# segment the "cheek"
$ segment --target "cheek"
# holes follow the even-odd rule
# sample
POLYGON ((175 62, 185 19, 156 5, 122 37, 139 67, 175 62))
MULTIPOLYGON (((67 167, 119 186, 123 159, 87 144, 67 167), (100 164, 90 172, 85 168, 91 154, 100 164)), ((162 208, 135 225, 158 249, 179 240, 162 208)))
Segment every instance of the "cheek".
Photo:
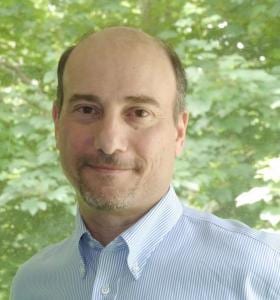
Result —
POLYGON ((84 130, 68 125, 66 125, 61 129, 59 137, 59 149, 61 153, 61 155, 65 157, 65 159, 69 158, 70 159, 75 159, 75 156, 79 156, 80 153, 83 153, 86 147, 87 141, 90 138, 87 138, 87 134, 84 130))
POLYGON ((149 131, 142 135, 137 137, 136 144, 137 142, 137 149, 138 155, 144 159, 148 165, 152 165, 151 168, 155 167, 157 168, 164 165, 168 164, 168 165, 172 164, 175 158, 175 141, 173 132, 169 129, 164 130, 159 128, 155 128, 149 131))

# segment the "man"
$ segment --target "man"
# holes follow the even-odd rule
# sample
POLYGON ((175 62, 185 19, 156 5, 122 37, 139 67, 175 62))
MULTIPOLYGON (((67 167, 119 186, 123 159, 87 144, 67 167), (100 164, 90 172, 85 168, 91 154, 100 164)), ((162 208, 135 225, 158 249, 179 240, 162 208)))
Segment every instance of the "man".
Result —
POLYGON ((13 282, 12 299, 21 300, 108 299, 280 299, 280 246, 271 235, 255 231, 240 223, 220 219, 210 214, 194 211, 181 205, 171 185, 174 161, 183 149, 188 117, 183 104, 186 83, 182 66, 173 51, 159 41, 138 30, 125 27, 112 27, 90 35, 66 51, 61 58, 58 69, 58 99, 53 108, 53 114, 57 144, 65 174, 77 192, 78 208, 75 232, 70 238, 47 248, 32 258, 20 268, 13 282))

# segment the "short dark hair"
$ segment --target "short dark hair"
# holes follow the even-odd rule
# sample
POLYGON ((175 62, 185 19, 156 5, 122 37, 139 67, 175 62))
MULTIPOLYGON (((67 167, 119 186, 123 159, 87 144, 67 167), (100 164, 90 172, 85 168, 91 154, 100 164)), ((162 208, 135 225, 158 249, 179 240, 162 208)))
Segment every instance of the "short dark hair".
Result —
MULTIPOLYGON (((187 80, 184 68, 179 57, 172 47, 165 42, 158 38, 154 38, 154 39, 166 53, 170 61, 174 71, 176 82, 176 99, 174 107, 173 116, 175 121, 177 120, 179 113, 183 112, 186 108, 185 99, 187 88, 187 80)), ((57 71, 57 77, 58 81, 57 88, 57 96, 56 103, 60 111, 62 107, 64 98, 63 85, 63 77, 65 66, 70 55, 75 48, 79 43, 71 46, 66 49, 62 54, 59 60, 57 71)), ((85 38, 83 36, 82 40, 85 38)))
POLYGON ((184 112, 186 109, 185 96, 186 98, 187 86, 188 84, 186 74, 182 63, 179 57, 173 48, 168 44, 160 39, 157 38, 155 39, 158 43, 165 51, 171 63, 175 75, 176 83, 176 96, 173 115, 174 113, 174 120, 177 120, 179 113, 184 112))
POLYGON ((67 48, 62 54, 59 60, 57 70, 57 94, 56 103, 60 111, 62 107, 64 98, 63 81, 63 76, 65 68, 66 63, 71 53, 76 46, 77 45, 73 45, 73 46, 67 48))

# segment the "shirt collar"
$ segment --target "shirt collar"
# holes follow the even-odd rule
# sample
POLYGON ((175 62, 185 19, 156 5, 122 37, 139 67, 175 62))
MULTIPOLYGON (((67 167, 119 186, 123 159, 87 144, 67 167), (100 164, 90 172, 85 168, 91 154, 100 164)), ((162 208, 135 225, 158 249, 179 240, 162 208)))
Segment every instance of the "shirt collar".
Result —
MULTIPOLYGON (((117 244, 120 244, 120 240, 123 240, 128 249, 127 264, 131 273, 136 280, 140 277, 142 271, 149 258, 159 244, 178 221, 183 212, 183 208, 172 186, 171 185, 168 191, 154 207, 149 210, 146 214, 133 225, 125 231, 118 237, 116 239, 117 244)), ((74 241, 78 248, 84 267, 86 267, 83 252, 81 240, 85 239, 91 243, 94 243, 96 248, 103 248, 101 244, 91 236, 84 223, 78 209, 77 209, 75 230, 73 236, 74 241)))
POLYGON ((81 216, 79 211, 79 207, 77 206, 76 218, 75 223, 75 228, 74 232, 73 237, 75 241, 75 242, 79 243, 83 236, 90 237, 92 236, 86 227, 86 226, 81 216))
POLYGON ((169 190, 153 208, 133 225, 120 235, 125 241, 129 250, 127 260, 128 266, 135 279, 139 278, 144 267, 151 255, 160 243, 177 222, 182 214, 183 210, 182 204, 180 203, 172 186, 169 189, 169 190))

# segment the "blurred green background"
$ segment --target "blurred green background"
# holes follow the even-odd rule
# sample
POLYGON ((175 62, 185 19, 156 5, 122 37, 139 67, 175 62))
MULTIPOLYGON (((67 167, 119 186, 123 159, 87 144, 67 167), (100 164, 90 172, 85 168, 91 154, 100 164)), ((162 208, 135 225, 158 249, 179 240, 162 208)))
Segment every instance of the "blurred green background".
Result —
POLYGON ((71 0, 58 1, 35 0, 2 0, 0 6, 0 208, 0 300, 8 299, 10 283, 19 265, 42 247, 66 237, 72 231, 75 211, 74 192, 64 178, 58 163, 54 142, 53 126, 50 113, 56 87, 56 65, 62 51, 84 33, 111 25, 127 25, 140 28, 167 41, 174 46, 186 67, 189 83, 187 102, 191 115, 185 152, 177 162, 174 185, 182 200, 194 207, 212 212, 222 217, 238 219, 255 228, 273 231, 280 231, 280 49, 279 29, 280 25, 280 2, 276 0, 255 1, 251 0, 194 0, 190 1, 172 0, 107 1, 71 0))

